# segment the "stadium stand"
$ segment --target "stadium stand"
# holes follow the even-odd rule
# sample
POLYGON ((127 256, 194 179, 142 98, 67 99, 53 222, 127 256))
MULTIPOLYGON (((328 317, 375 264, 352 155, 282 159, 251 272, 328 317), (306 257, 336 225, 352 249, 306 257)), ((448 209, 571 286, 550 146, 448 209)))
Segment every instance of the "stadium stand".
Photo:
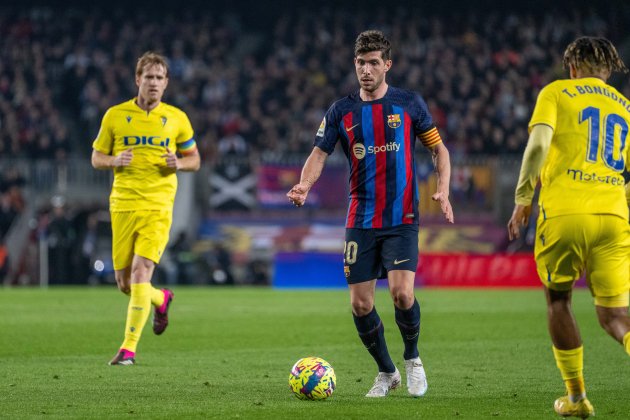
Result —
MULTIPOLYGON (((86 157, 106 108, 135 95, 131 63, 147 48, 163 52, 170 58, 171 83, 165 100, 185 109, 191 117, 205 161, 230 153, 298 153, 308 151, 326 106, 340 94, 357 88, 350 64, 352 39, 366 27, 378 27, 388 32, 395 47, 391 83, 412 87, 422 92, 430 106, 440 130, 455 155, 521 153, 526 139, 526 121, 540 86, 563 75, 558 58, 567 41, 582 33, 607 36, 620 45, 623 34, 614 30, 622 16, 601 16, 592 12, 540 16, 502 11, 466 11, 452 14, 447 20, 419 9, 383 8, 377 15, 352 10, 325 8, 315 15, 309 11, 288 10, 266 16, 265 26, 252 26, 237 14, 195 13, 194 7, 179 17, 130 13, 128 5, 110 10, 73 7, 62 9, 40 6, 24 9, 5 5, 0 16, 0 102, 3 123, 0 129, 0 152, 29 157, 63 159, 70 153, 86 157), (392 27, 389 23, 404 15, 406 26, 392 27)), ((627 82, 622 85, 624 93, 630 93, 627 82)))

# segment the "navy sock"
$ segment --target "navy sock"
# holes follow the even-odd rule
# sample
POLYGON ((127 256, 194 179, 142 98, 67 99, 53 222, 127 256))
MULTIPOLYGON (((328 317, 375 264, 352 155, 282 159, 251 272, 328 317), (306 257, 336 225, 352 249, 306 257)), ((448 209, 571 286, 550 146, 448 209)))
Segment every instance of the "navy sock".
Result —
POLYGON ((363 343, 376 362, 380 372, 393 373, 396 369, 388 351, 384 335, 384 328, 380 318, 375 308, 371 312, 365 316, 359 317, 353 314, 355 325, 363 343))
POLYGON ((395 318, 400 330, 403 340, 405 348, 404 353, 404 359, 407 360, 415 358, 419 356, 417 344, 420 330, 420 307, 418 302, 415 298, 411 308, 404 310, 395 307, 395 318))

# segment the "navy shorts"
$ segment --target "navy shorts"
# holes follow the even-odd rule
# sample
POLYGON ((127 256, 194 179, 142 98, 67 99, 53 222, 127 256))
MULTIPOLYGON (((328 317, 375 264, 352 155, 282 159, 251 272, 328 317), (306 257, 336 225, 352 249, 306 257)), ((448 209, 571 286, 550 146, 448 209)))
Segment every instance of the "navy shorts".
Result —
POLYGON ((403 224, 394 227, 369 229, 347 228, 344 249, 344 272, 348 283, 353 284, 387 277, 387 273, 392 270, 403 270, 416 271, 418 262, 418 225, 403 224))

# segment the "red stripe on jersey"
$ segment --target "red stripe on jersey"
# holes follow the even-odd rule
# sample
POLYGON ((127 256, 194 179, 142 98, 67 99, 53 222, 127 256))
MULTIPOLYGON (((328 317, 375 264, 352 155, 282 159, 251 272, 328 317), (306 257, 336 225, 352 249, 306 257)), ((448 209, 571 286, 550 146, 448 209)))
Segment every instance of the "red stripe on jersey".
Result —
MULTIPOLYGON (((381 228, 383 225, 382 219, 383 213, 387 199, 386 193, 387 181, 387 152, 375 153, 376 161, 375 186, 375 204, 374 215, 372 223, 372 228, 381 228)), ((386 142, 385 135, 383 111, 382 104, 372 105, 372 122, 374 134, 374 145, 377 151, 379 146, 385 146, 386 142)))
MULTIPOLYGON (((347 218, 347 227, 354 227, 358 205, 357 194, 359 170, 358 159, 354 156, 353 147, 355 144, 355 139, 353 130, 345 130, 349 140, 349 154, 352 160, 351 168, 355 171, 351 174, 350 183, 351 200, 347 218)), ((353 116, 352 111, 343 117, 344 128, 348 128, 353 126, 352 118, 353 116)))
POLYGON ((346 227, 351 228, 355 227, 355 223, 356 217, 359 201, 354 195, 351 198, 346 227))
POLYGON ((413 180, 414 176, 414 171, 412 165, 412 142, 416 139, 411 137, 411 132, 413 128, 412 122, 410 116, 405 111, 404 116, 404 130, 405 154, 406 176, 406 183, 403 200, 403 211, 402 224, 409 224, 418 223, 413 218, 405 217, 410 214, 414 214, 413 201, 414 194, 413 190, 414 186, 413 180))

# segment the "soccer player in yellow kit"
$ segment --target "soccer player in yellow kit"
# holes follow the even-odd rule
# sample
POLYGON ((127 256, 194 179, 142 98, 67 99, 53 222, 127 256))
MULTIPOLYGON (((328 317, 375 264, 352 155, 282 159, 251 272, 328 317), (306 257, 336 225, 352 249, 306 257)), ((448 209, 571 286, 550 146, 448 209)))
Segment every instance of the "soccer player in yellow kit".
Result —
POLYGON ((538 178, 541 184, 535 250, 537 270, 545 289, 548 311, 548 326, 553 345, 553 354, 566 386, 567 395, 555 400, 554 409, 559 415, 585 418, 595 413, 593 407, 586 397, 583 373, 583 347, 578 327, 571 308, 571 293, 573 284, 585 272, 600 324, 609 335, 622 344, 630 356, 630 319, 628 315, 629 296, 630 238, 629 215, 624 186, 623 170, 630 167, 630 101, 606 82, 613 71, 628 71, 611 42, 604 38, 582 37, 569 44, 564 54, 564 66, 569 69, 570 79, 555 81, 541 90, 529 126, 530 134, 516 191, 515 208, 508 225, 510 240, 519 236, 519 228, 526 224, 531 210, 531 201, 538 178))
POLYGON ((159 262, 168 240, 177 185, 176 171, 195 171, 199 169, 200 159, 189 120, 184 112, 160 101, 168 83, 168 66, 165 57, 149 51, 138 59, 135 80, 139 90, 136 98, 112 107, 105 113, 100 130, 93 144, 92 165, 97 169, 114 169, 114 178, 110 199, 113 239, 112 250, 116 281, 120 290, 130 296, 123 344, 109 365, 133 365, 138 342, 152 305, 154 309, 153 331, 159 336, 168 325, 168 310, 174 296, 171 290, 154 288, 150 283, 155 266, 159 262))

